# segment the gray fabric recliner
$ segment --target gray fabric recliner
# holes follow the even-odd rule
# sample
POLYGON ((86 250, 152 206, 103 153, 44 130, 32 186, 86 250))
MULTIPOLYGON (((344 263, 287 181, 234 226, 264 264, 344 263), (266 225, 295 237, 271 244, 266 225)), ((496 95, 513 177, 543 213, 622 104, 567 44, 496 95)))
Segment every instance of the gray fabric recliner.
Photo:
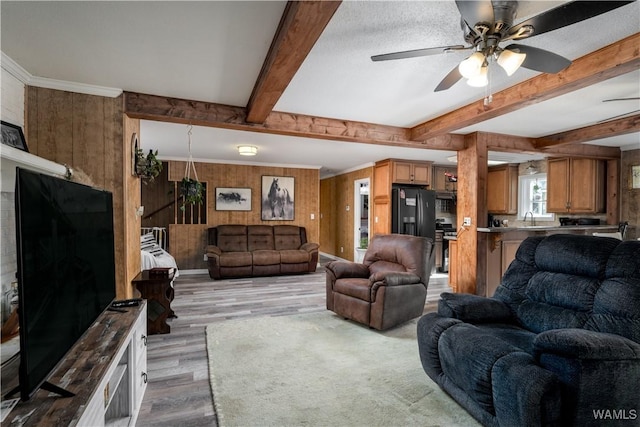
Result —
POLYGON ((426 314, 418 322, 418 342, 420 358, 425 372, 474 417, 486 426, 568 426, 637 425, 640 421, 640 399, 637 394, 640 383, 640 242, 601 237, 559 234, 546 237, 530 237, 522 243, 493 297, 487 298, 474 295, 442 293, 437 313, 426 314))

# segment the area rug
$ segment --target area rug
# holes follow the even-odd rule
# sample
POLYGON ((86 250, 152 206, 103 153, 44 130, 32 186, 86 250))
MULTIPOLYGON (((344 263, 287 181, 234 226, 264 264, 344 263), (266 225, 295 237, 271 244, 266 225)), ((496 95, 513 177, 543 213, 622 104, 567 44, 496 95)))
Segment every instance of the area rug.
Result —
POLYGON ((260 317, 216 323, 206 327, 210 378, 216 412, 220 426, 448 426, 477 426, 476 421, 432 382, 421 368, 416 338, 416 320, 385 332, 379 332, 326 312, 276 317, 260 317))

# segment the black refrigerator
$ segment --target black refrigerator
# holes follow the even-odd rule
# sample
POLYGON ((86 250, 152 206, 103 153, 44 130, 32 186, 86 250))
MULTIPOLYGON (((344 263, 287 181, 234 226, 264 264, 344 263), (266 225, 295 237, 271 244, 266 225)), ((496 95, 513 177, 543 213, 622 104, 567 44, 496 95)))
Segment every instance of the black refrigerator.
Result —
POLYGON ((394 186, 392 189, 392 233, 406 234, 419 236, 428 237, 435 241, 435 214, 436 192, 432 190, 428 190, 412 187, 394 186))

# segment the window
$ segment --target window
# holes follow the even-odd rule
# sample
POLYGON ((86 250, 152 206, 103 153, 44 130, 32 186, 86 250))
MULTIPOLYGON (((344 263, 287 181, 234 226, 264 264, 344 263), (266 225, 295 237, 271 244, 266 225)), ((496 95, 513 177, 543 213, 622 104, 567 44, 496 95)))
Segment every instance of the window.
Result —
POLYGON ((519 198, 518 215, 519 219, 523 219, 525 215, 529 212, 533 213, 534 218, 545 221, 550 221, 554 220, 554 215, 547 212, 547 176, 545 172, 540 174, 526 175, 519 177, 519 198))

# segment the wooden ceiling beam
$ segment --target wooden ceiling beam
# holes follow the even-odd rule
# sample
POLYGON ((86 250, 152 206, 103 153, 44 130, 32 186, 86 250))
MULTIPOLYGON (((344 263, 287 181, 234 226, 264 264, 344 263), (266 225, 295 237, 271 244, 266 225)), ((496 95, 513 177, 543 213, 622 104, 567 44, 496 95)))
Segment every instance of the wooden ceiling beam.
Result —
POLYGON ((271 112, 263 124, 246 122, 246 108, 232 106, 129 92, 124 92, 124 111, 129 117, 142 119, 214 127, 294 136, 300 137, 417 148, 448 150, 456 151, 464 147, 464 137, 460 135, 442 135, 423 141, 409 141, 409 128, 395 127, 375 124, 277 112, 271 112))
POLYGON ((592 84, 637 70, 640 66, 640 32, 628 37, 594 52, 577 59, 565 70, 557 74, 542 74, 493 95, 493 101, 485 107, 483 99, 419 125, 411 129, 410 139, 417 141, 452 132, 520 109, 588 86, 592 84))
POLYGON ((630 133, 640 131, 640 114, 609 121, 569 131, 546 136, 535 139, 534 146, 538 149, 542 149, 575 143, 591 141, 603 138, 611 137, 630 133))
POLYGON ((247 106, 246 122, 263 123, 266 119, 325 28, 342 1, 289 1, 286 7, 257 80, 255 84, 247 106))

